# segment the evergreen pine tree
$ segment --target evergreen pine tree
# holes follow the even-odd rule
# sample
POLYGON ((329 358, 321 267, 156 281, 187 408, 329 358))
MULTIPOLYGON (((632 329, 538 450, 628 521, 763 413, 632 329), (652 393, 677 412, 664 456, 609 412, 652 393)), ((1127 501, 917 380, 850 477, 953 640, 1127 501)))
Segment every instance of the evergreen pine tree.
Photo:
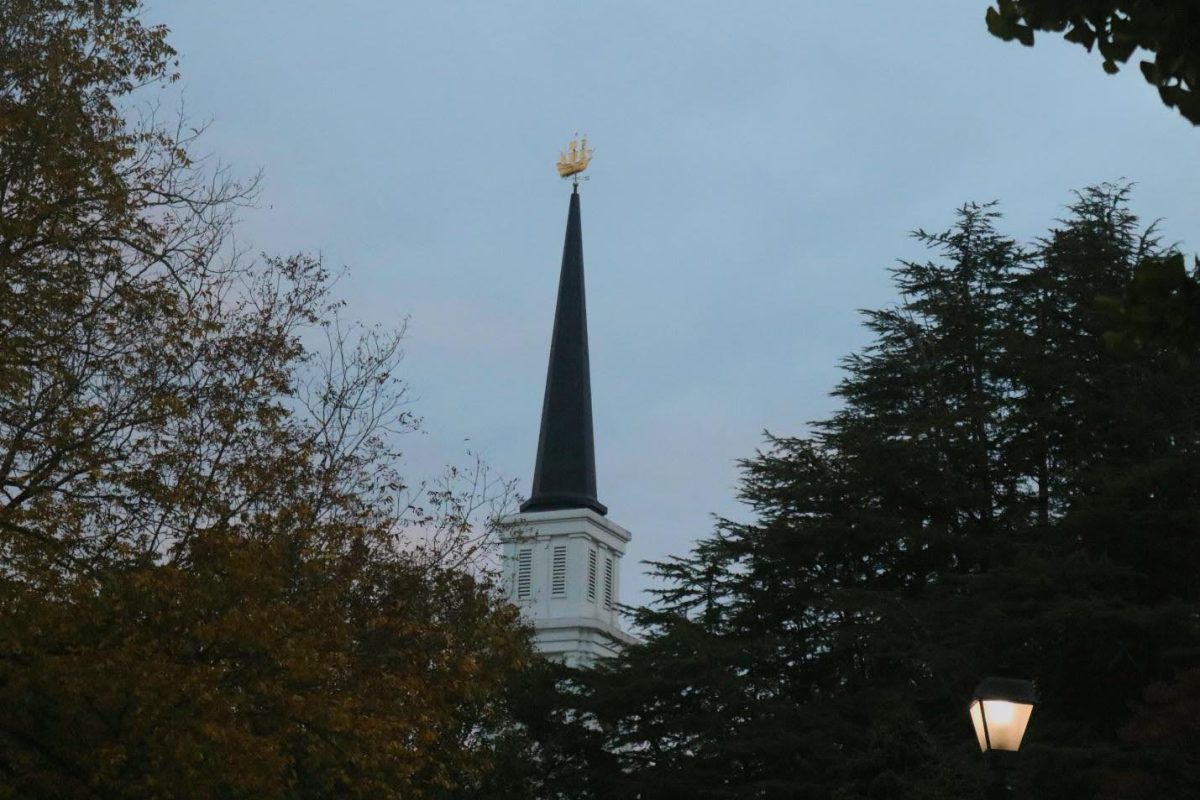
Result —
POLYGON ((930 261, 897 266, 898 305, 865 314, 876 341, 845 360, 846 376, 835 392, 845 405, 806 436, 769 438, 766 450, 745 461, 741 497, 754 515, 749 524, 726 520, 690 554, 654 565, 663 585, 656 603, 635 613, 646 641, 572 684, 573 725, 602 743, 607 778, 583 784, 576 796, 663 798, 941 798, 974 796, 981 785, 979 758, 964 709, 971 687, 987 673, 1037 678, 1045 701, 1035 715, 1021 775, 1045 798, 1091 797, 1141 769, 1133 706, 1152 686, 1194 663, 1198 583, 1197 415, 1193 409, 1199 371, 1165 350, 1123 359, 1105 346, 1106 319, 1095 297, 1120 294, 1142 262, 1166 255, 1129 210, 1126 187, 1102 186, 1084 190, 1046 238, 1027 249, 997 231, 998 212, 991 205, 965 205, 948 232, 915 234, 934 251, 930 261))

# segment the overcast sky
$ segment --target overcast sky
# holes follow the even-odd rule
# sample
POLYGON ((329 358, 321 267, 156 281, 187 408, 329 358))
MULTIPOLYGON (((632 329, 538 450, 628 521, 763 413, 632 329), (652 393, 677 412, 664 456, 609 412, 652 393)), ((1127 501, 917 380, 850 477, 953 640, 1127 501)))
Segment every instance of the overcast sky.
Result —
POLYGON ((474 450, 529 492, 569 189, 552 170, 559 151, 575 131, 586 132, 596 152, 582 201, 599 497, 634 537, 623 569, 624 601, 638 601, 648 582, 637 562, 683 552, 711 530, 712 514, 745 517, 735 500, 738 459, 753 455, 763 430, 796 435, 832 410, 838 359, 867 342, 856 310, 894 301, 888 266, 921 253, 906 232, 948 227, 962 202, 1000 200, 1009 233, 1026 240, 1043 232, 1080 187, 1122 177, 1138 183, 1133 206, 1147 219, 1165 217, 1165 237, 1196 250, 1200 132, 1162 105, 1134 67, 1108 78, 1095 55, 1048 37, 1032 50, 991 38, 983 22, 986 0, 867 2, 383 2, 280 0, 150 0, 145 19, 168 24, 181 57, 182 89, 190 115, 213 122, 201 146, 244 174, 265 171, 261 208, 246 213, 239 240, 269 254, 311 251, 348 273, 335 288, 351 318, 392 326, 410 319, 404 371, 427 433, 409 438, 405 468, 411 477, 433 474, 474 450))

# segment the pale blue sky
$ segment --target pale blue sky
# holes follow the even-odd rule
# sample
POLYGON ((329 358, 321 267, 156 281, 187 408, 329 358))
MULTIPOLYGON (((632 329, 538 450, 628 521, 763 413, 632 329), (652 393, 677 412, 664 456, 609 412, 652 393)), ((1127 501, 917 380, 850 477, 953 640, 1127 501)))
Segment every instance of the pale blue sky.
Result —
POLYGON ((405 375, 428 433, 410 439, 405 468, 412 476, 429 475, 473 448, 529 491, 569 188, 554 176, 553 161, 573 131, 587 132, 597 153, 582 192, 599 492, 613 519, 634 532, 623 576, 627 602, 648 585, 636 561, 684 551, 711 528, 711 513, 737 516, 735 459, 752 455, 764 430, 793 435, 832 409, 838 358, 866 342, 856 310, 893 300, 887 269, 899 258, 921 254, 905 234, 915 228, 943 229, 963 201, 999 199, 1012 233, 1025 239, 1042 233, 1080 186, 1124 177, 1138 182, 1134 206, 1147 218, 1166 216, 1166 238, 1197 248, 1200 133, 1160 104, 1135 69, 1107 78, 1093 55, 1049 37, 1032 50, 992 39, 983 23, 986 0, 882 2, 328 2, 245 0, 152 0, 145 18, 171 27, 189 114, 213 121, 202 146, 243 173, 265 170, 262 208, 246 213, 241 243, 269 253, 320 252, 332 268, 350 268, 336 288, 352 318, 389 325, 410 316, 405 375))

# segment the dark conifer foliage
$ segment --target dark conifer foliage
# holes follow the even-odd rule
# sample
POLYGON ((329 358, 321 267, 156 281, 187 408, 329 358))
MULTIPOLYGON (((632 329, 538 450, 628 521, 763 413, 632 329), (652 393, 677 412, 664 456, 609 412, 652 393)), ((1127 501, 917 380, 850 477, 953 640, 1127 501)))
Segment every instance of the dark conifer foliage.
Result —
POLYGON ((1141 263, 1170 256, 1128 208, 1128 187, 1105 185, 1082 190, 1044 239, 1024 247, 1002 233, 996 206, 967 204, 947 232, 914 234, 931 249, 928 261, 901 264, 893 271, 900 298, 894 307, 864 313, 873 344, 845 359, 841 410, 800 437, 769 437, 764 450, 743 462, 741 497, 752 512, 752 522, 724 521, 689 554, 653 565, 662 582, 657 603, 634 612, 645 639, 615 662, 575 680, 560 702, 572 708, 576 769, 558 782, 563 796, 678 798, 956 798, 981 796, 981 766, 965 707, 975 681, 989 673, 1035 678, 1044 700, 1031 725, 1019 778, 1043 798, 1199 796, 1194 746, 1159 734, 1162 729, 1196 730, 1163 699, 1185 695, 1200 656, 1196 615, 1200 579, 1200 494, 1197 490, 1200 367, 1149 343, 1130 359, 1105 344, 1111 321, 1096 297, 1121 296, 1141 263), (1169 776, 1153 765, 1174 764, 1169 776))

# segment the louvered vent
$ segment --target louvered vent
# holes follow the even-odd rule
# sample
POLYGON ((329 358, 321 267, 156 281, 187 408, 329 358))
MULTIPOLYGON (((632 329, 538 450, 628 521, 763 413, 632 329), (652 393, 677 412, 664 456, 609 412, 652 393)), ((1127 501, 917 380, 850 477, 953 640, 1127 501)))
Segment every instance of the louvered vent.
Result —
POLYGON ((604 597, 605 607, 611 609, 613 604, 614 572, 614 561, 611 556, 606 558, 605 564, 604 587, 604 597))
POLYGON ((595 602, 596 598, 598 571, 598 559, 596 550, 590 547, 588 555, 588 568, 587 599, 591 602, 595 602))
POLYGON ((516 582, 516 591, 517 599, 528 599, 531 595, 532 561, 533 554, 531 548, 523 548, 518 553, 517 571, 516 582))
POLYGON ((552 558, 551 581, 551 596, 566 596, 566 579, 567 549, 566 545, 558 545, 553 547, 552 558))

